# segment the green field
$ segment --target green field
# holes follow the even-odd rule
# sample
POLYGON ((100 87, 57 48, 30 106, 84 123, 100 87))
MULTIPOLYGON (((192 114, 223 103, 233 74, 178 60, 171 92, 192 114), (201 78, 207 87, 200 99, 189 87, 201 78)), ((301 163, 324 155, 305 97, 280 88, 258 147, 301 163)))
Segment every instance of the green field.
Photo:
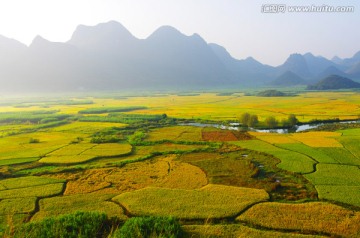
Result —
POLYGON ((285 150, 262 141, 258 140, 247 140, 249 141, 234 142, 234 144, 239 146, 245 148, 262 152, 273 155, 281 160, 281 163, 277 166, 280 168, 294 172, 301 173, 308 173, 313 172, 313 168, 315 161, 309 157, 303 154, 293 151, 285 150))
POLYGON ((38 222, 82 211, 103 212, 112 223, 108 232, 120 229, 129 218, 146 216, 165 217, 175 217, 184 230, 184 237, 358 237, 360 217, 360 124, 343 124, 325 129, 298 133, 280 134, 249 131, 242 127, 239 131, 219 129, 219 125, 228 125, 239 120, 244 112, 257 115, 259 120, 258 127, 265 127, 265 117, 274 116, 279 122, 294 113, 302 124, 311 120, 334 119, 356 119, 360 113, 360 94, 353 92, 301 92, 292 97, 268 98, 249 96, 241 92, 231 93, 215 93, 165 93, 160 95, 101 95, 96 97, 88 96, 53 99, 11 100, 0 105, 0 234, 4 237, 12 237, 21 226, 31 221, 38 222))

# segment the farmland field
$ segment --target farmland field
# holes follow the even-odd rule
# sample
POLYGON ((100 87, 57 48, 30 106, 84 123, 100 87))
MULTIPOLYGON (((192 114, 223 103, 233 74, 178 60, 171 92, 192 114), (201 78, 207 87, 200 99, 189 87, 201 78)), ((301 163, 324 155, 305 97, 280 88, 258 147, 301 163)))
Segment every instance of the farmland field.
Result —
POLYGON ((113 219, 114 230, 130 218, 147 216, 164 217, 172 216, 179 221, 184 230, 184 237, 356 237, 360 235, 360 123, 346 123, 326 129, 284 134, 255 132, 246 127, 234 128, 244 112, 257 115, 259 120, 258 128, 266 128, 265 118, 273 115, 280 124, 293 113, 302 124, 313 120, 358 119, 360 94, 355 92, 301 92, 294 97, 268 98, 246 95, 242 91, 230 94, 204 93, 195 94, 121 95, 116 93, 94 97, 88 96, 54 99, 11 100, 0 105, 0 235, 11 238, 15 231, 28 222, 40 222, 47 218, 70 214, 80 211, 98 211, 113 219))

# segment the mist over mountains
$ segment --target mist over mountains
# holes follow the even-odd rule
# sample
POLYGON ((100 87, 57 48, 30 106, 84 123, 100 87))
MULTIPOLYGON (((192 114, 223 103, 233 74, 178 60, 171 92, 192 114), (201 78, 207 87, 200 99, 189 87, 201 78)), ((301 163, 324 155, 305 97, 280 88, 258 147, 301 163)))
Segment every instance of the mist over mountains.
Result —
POLYGON ((0 74, 1 92, 81 91, 142 89, 157 90, 162 89, 181 90, 262 86, 267 85, 284 85, 291 86, 291 82, 298 84, 306 84, 316 82, 329 75, 335 74, 356 80, 360 80, 360 51, 351 58, 343 59, 336 57, 330 60, 320 56, 315 56, 310 53, 304 54, 293 54, 281 65, 277 67, 262 64, 251 57, 241 60, 233 58, 222 46, 215 44, 209 44, 197 34, 187 36, 170 26, 163 26, 158 29, 146 39, 139 39, 135 37, 123 26, 119 22, 112 21, 94 26, 78 26, 69 41, 62 43, 49 41, 38 35, 29 47, 15 40, 0 36, 0 74), (287 80, 287 77, 293 78, 284 83, 280 80, 287 80))

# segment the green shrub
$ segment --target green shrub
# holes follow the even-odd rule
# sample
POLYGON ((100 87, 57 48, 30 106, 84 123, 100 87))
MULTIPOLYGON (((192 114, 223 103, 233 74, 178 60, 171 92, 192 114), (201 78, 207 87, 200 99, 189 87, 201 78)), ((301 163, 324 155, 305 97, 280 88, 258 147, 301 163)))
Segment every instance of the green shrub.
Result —
POLYGON ((113 235, 113 238, 146 238, 150 237, 157 238, 176 238, 181 236, 182 232, 181 227, 179 223, 175 218, 171 217, 135 217, 126 221, 124 225, 121 228, 117 229, 113 235))
POLYGON ((38 222, 33 222, 27 223, 20 227, 15 231, 14 238, 20 238, 24 237, 31 238, 71 238, 106 237, 105 234, 108 234, 110 229, 111 223, 107 217, 106 213, 92 212, 76 212, 76 213, 64 215, 56 217, 50 217, 38 222))

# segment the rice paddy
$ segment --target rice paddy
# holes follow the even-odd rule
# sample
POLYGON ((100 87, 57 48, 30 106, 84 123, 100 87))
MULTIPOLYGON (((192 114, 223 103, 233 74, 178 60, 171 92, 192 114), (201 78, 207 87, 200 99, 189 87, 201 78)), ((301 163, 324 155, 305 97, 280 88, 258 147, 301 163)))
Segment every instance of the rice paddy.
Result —
POLYGON ((255 203, 268 200, 270 196, 263 190, 257 189, 243 188, 219 185, 211 185, 211 184, 199 189, 191 190, 156 188, 150 187, 135 191, 122 194, 113 198, 112 200, 121 204, 134 216, 151 216, 158 215, 163 216, 170 215, 180 219, 208 219, 232 217, 244 210, 248 206, 255 203))
POLYGON ((349 210, 332 204, 315 202, 316 203, 292 204, 270 203, 263 203, 255 205, 237 218, 240 221, 275 229, 283 229, 321 234, 335 235, 349 237, 355 237, 360 234, 360 228, 359 224, 360 220, 360 213, 349 210))
POLYGON ((132 216, 174 216, 181 221, 188 237, 356 237, 360 235, 360 216, 358 211, 360 206, 360 129, 344 129, 337 131, 317 131, 283 134, 235 131, 210 127, 211 123, 228 124, 238 121, 242 113, 250 113, 258 116, 260 126, 264 126, 265 117, 274 116, 279 122, 293 113, 303 123, 313 120, 338 119, 357 119, 359 114, 360 94, 351 92, 305 92, 292 97, 274 98, 263 98, 237 93, 219 96, 215 93, 205 93, 186 95, 165 94, 160 96, 98 97, 72 98, 70 103, 51 103, 44 109, 44 102, 0 105, 0 233, 19 224, 78 211, 100 211, 123 221, 132 216), (136 107, 136 111, 116 112, 125 109, 136 107), (88 116, 80 112, 96 113, 88 116))

